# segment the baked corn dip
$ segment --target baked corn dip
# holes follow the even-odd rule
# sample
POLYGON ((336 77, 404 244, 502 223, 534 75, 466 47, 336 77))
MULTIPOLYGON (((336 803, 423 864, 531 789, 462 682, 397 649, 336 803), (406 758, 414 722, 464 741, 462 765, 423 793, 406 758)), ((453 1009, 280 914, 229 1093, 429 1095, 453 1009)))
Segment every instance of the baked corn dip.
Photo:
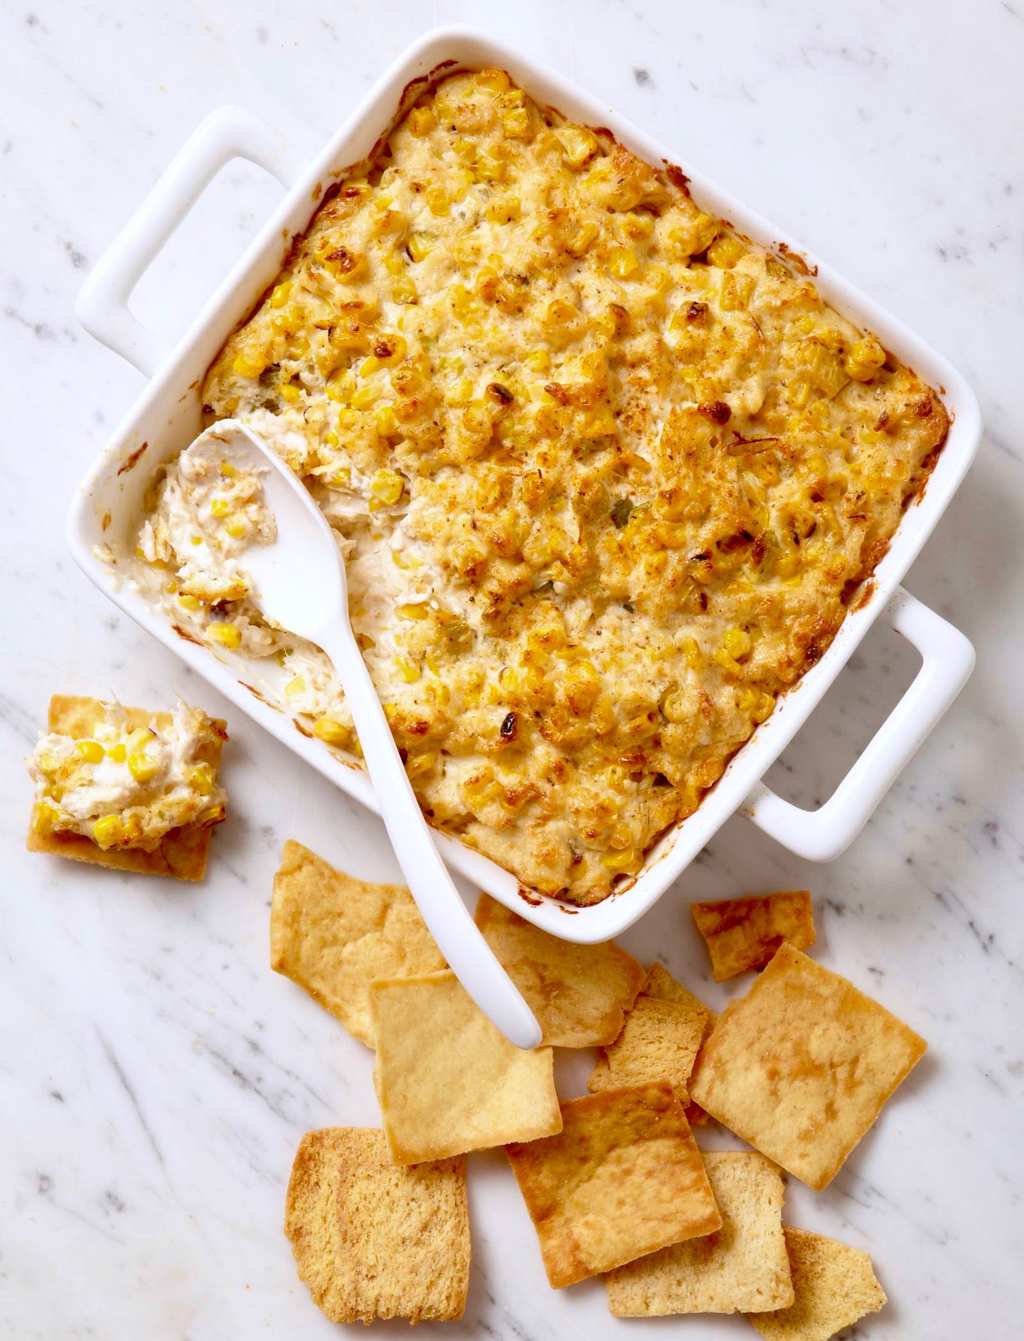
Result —
POLYGON ((31 825, 38 834, 80 834, 102 849, 127 848, 153 852, 171 830, 187 825, 211 826, 225 819, 226 796, 210 763, 200 757, 206 747, 220 743, 224 731, 204 712, 180 701, 171 714, 155 714, 147 727, 133 727, 125 710, 117 703, 106 703, 91 737, 79 738, 51 731, 41 738, 27 764, 37 789, 31 825))
MULTIPOLYGON (((422 805, 432 821, 512 871, 525 885, 586 905, 637 872, 658 833, 690 813, 783 693, 822 655, 928 473, 948 428, 937 394, 824 301, 800 258, 756 246, 696 204, 679 169, 650 167, 610 137, 539 107, 499 69, 454 75, 419 95, 373 158, 331 191, 254 313, 225 343, 202 387, 206 422, 235 416, 264 437, 304 480, 331 523, 348 563, 352 621, 422 805)), ((168 541, 166 480, 151 496, 144 564, 180 630, 213 645, 279 661, 283 704, 301 727, 347 757, 356 749, 349 715, 323 654, 266 626, 247 595, 190 582, 188 542, 168 541)), ((225 526, 252 527, 224 482, 206 501, 225 526)))

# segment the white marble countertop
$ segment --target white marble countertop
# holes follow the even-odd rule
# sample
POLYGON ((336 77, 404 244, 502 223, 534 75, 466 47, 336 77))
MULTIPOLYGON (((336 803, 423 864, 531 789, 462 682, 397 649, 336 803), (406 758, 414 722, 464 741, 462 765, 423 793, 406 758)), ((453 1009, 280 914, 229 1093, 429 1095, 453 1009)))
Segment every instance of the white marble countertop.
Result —
MULTIPOLYGON (((566 71, 783 225, 931 339, 964 370, 981 397, 988 433, 975 469, 909 578, 909 588, 965 629, 980 651, 975 678, 846 857, 818 868, 793 858, 737 818, 625 944, 667 963, 718 1004, 686 912, 688 898, 808 884, 821 920, 820 958, 869 990, 929 1038, 931 1052, 827 1194, 790 1185, 788 1217, 870 1249, 892 1304, 858 1333, 873 1338, 1018 1338, 1024 1300, 1022 1111, 1024 990, 1021 655, 1024 650, 1024 411, 1020 397, 1024 328, 1024 8, 1015 1, 875 0, 840 8, 799 0, 680 5, 668 0, 523 0, 517 5, 205 0, 166 6, 32 0, 3 7, 0 47, 0 278, 5 400, 1 574, 6 615, 0 822, 5 844, 0 992, 0 1334, 13 1337, 221 1341, 225 1338, 334 1336, 297 1280, 280 1226, 285 1184, 297 1139, 311 1126, 377 1122, 368 1052, 267 964, 269 886, 282 840, 293 835, 368 879, 396 874, 379 825, 234 711, 226 770, 234 804, 203 887, 113 876, 22 852, 30 791, 21 764, 54 689, 161 705, 177 692, 224 712, 218 697, 115 611, 72 566, 62 535, 71 490, 143 383, 77 327, 72 302, 87 270, 203 112, 232 100, 306 127, 309 148, 342 118, 388 59, 434 22, 474 21, 566 71)), ((556 1294, 545 1284, 531 1227, 501 1157, 473 1158, 474 1276, 462 1337, 753 1336, 738 1319, 612 1323, 597 1282, 556 1294)), ((893 636, 875 633, 772 776, 798 802, 821 800, 909 680, 914 663, 893 636)), ((260 172, 235 164, 212 189, 136 296, 146 321, 178 331, 277 196, 260 172)))

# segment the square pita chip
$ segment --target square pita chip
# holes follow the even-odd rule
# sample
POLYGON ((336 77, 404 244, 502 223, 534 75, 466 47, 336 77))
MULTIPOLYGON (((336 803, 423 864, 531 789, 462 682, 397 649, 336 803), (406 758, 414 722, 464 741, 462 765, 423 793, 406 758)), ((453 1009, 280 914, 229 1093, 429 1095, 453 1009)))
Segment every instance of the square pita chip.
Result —
POLYGON ((563 1127, 560 1134, 527 1144, 509 1145, 507 1152, 538 1236, 546 1273, 553 1288, 565 1287, 672 1244, 714 1232, 722 1223, 705 1168, 682 1108, 667 1081, 598 1094, 562 1104, 563 1127))
POLYGON ((521 1050, 510 1044, 473 1002, 451 972, 377 981, 370 987, 377 1053, 375 1080, 387 1138, 396 1162, 412 1164, 519 1141, 529 1141, 561 1131, 562 1119, 554 1083, 552 1049, 521 1050))
POLYGON ((768 963, 784 941, 804 951, 815 944, 816 935, 810 891, 798 890, 691 904, 691 912, 697 929, 706 942, 715 981, 725 981, 745 971, 759 969, 768 963))
POLYGON ((883 1308, 888 1299, 876 1277, 868 1254, 825 1236, 786 1226, 785 1234, 795 1294, 794 1304, 780 1311, 747 1313, 747 1320, 768 1341, 827 1341, 862 1318, 883 1308))
MULTIPOLYGON (((170 830, 152 852, 127 848, 101 848, 85 835, 70 833, 40 833, 30 824, 26 847, 31 851, 41 852, 112 869, 169 877, 190 882, 201 881, 205 876, 213 826, 193 824, 170 830)), ((102 701, 89 697, 53 695, 49 704, 48 731, 80 740, 91 737, 103 719, 106 705, 102 701)), ((219 735, 213 742, 203 743, 195 758, 210 765, 215 778, 219 768, 223 742, 227 739, 226 723, 220 719, 210 719, 219 735)), ((164 726, 170 722, 172 714, 125 706, 128 724, 132 730, 148 727, 152 721, 164 726)))
POLYGON ((417 975, 445 969, 445 962, 406 887, 364 882, 336 869, 303 845, 290 839, 284 846, 281 863, 274 880, 271 916, 271 967, 298 984, 368 1047, 374 1045, 369 996, 370 983, 376 979, 417 975))
POLYGON ((617 1317, 646 1317, 696 1313, 735 1313, 785 1308, 795 1301, 782 1223, 783 1179, 778 1168, 756 1152, 704 1152, 705 1165, 722 1219, 722 1227, 714 1233, 671 1246, 614 1270, 605 1277, 610 1310, 617 1317))
POLYGON ((335 1128, 306 1133, 298 1147, 287 1192, 285 1231, 292 1245, 298 1272, 318 1306, 332 1322, 367 1324, 377 1319, 406 1319, 410 1322, 456 1320, 463 1316, 468 1292, 471 1249, 464 1159, 451 1159, 405 1169, 392 1163, 383 1133, 373 1129, 335 1128))
POLYGON ((535 1013, 546 1045, 576 1048, 606 1044, 614 1040, 622 1028, 625 1012, 629 1010, 644 982, 644 970, 636 960, 613 943, 578 945, 560 940, 522 918, 485 894, 481 894, 476 909, 477 925, 535 1013))
POLYGON ((588 1081, 588 1090, 595 1092, 660 1080, 669 1080, 684 1107, 689 1102, 688 1081, 704 1035, 707 1018, 705 1012, 699 1014, 686 1005, 675 1001, 642 996, 637 999, 616 1042, 605 1049, 588 1081))
POLYGON ((671 1082, 692 1123, 706 1121, 706 1114, 689 1099, 688 1082, 699 1049, 713 1017, 707 1007, 658 963, 648 969, 644 987, 615 1042, 600 1053, 587 1084, 591 1092, 665 1079, 671 1082))
POLYGON ((872 998, 785 943, 745 996, 724 1010, 704 1044, 689 1084, 693 1098, 725 1126, 795 1176, 818 1190, 826 1187, 876 1119, 886 1101, 925 1052, 926 1042, 872 998))

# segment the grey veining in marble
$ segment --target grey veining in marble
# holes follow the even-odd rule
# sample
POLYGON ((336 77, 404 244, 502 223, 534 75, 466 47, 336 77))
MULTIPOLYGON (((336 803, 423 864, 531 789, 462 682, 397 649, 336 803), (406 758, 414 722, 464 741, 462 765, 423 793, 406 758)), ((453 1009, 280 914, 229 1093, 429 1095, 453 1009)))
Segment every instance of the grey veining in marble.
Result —
MULTIPOLYGON (((72 302, 86 272, 201 115, 226 101, 253 105, 312 150, 400 49, 434 22, 476 22, 568 73, 798 236, 933 341, 975 383, 989 427, 977 466, 908 579, 909 588, 966 630, 980 651, 974 680, 846 857, 823 868, 799 862, 737 818, 625 944, 640 955, 664 959, 716 1005, 732 993, 711 984, 686 911, 688 899, 807 884, 821 916, 820 957, 878 997, 929 1038, 932 1050, 826 1194, 790 1185, 789 1218, 871 1249, 892 1304, 857 1334, 892 1341, 1018 1338, 1024 1307, 1024 1043, 1024 780, 1022 776, 1024 448, 1024 9, 1014 0, 865 0, 854 7, 776 0, 680 5, 668 0, 520 0, 520 4, 197 0, 185 5, 27 0, 0 13, 0 324, 5 412, 0 478, 5 651, 0 703, 0 821, 5 845, 0 964, 0 1334, 23 1341, 97 1338, 184 1341, 335 1335, 297 1281, 280 1227, 285 1183, 298 1137, 313 1125, 377 1122, 368 1053, 266 963, 270 881, 282 840, 294 835, 368 879, 395 876, 380 826, 235 713, 226 765, 234 816, 217 837, 210 879, 196 889, 108 874, 23 853, 30 791, 21 764, 54 689, 160 705, 179 693, 224 712, 215 695, 92 590, 70 562, 61 531, 73 486, 142 385, 138 375, 77 328, 72 302)), ((527 1215, 500 1156, 472 1159, 475 1260, 470 1308, 455 1337, 753 1336, 737 1319, 613 1323, 598 1282, 557 1293, 547 1289, 527 1215)), ((234 164, 213 186, 135 295, 139 315, 160 330, 177 333, 274 201, 278 187, 256 169, 234 164)), ((806 806, 823 800, 910 678, 914 661, 893 636, 876 631, 772 775, 772 783, 806 806)), ((581 1087, 585 1064, 564 1066, 564 1092, 581 1087)))

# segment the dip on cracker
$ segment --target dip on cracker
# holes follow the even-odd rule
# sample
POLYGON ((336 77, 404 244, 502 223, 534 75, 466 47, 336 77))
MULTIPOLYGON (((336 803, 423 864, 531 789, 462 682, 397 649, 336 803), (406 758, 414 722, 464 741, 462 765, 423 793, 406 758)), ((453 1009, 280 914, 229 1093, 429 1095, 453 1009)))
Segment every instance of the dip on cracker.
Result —
POLYGON ((204 873, 210 830, 226 817, 226 795, 217 778, 222 743, 227 737, 224 723, 180 701, 172 712, 154 712, 90 698, 56 695, 51 699, 47 733, 41 738, 27 764, 37 788, 28 844, 31 850, 51 852, 78 860, 194 880, 204 873))

